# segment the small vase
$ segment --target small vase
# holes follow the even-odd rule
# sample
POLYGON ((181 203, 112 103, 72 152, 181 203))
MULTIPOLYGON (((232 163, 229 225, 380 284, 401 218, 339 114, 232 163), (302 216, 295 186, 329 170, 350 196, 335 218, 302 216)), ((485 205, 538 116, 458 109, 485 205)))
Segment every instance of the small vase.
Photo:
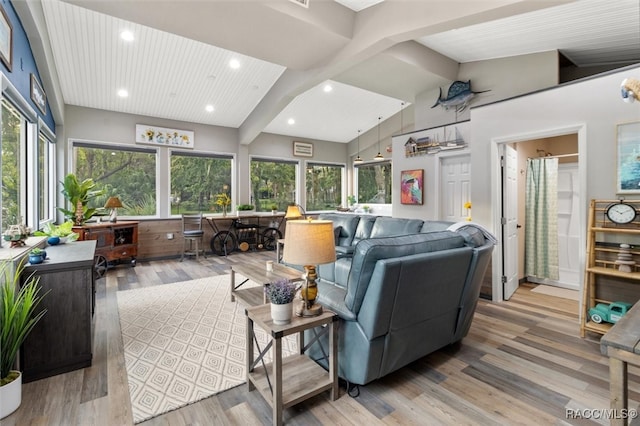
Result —
POLYGON ((274 324, 279 325, 285 325, 290 323, 292 318, 293 312, 293 302, 285 304, 271 304, 271 316, 274 324))
POLYGON ((32 264, 39 264, 43 262, 43 258, 42 255, 38 254, 39 255, 32 255, 30 254, 28 258, 29 258, 29 263, 32 264))

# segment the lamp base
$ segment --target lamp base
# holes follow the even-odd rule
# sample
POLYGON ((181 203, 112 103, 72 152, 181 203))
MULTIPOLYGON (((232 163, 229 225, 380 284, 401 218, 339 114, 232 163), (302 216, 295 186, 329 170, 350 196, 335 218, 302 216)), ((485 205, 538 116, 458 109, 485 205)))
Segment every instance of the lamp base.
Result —
POLYGON ((315 304, 310 307, 306 307, 306 303, 303 299, 300 304, 296 308, 295 312, 296 316, 303 317, 314 317, 322 314, 323 312, 322 306, 318 304, 315 304))

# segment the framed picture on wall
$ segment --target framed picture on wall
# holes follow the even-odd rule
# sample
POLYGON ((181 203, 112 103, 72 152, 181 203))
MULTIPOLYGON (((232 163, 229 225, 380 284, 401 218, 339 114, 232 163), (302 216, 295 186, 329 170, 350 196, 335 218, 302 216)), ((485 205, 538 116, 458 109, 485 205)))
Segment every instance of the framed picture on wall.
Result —
POLYGON ((0 59, 9 71, 12 71, 12 60, 13 48, 12 50, 13 42, 13 30, 12 25, 4 9, 0 4, 0 59))
POLYGON ((423 205, 423 197, 424 185, 423 176, 424 172, 423 169, 416 169, 412 170, 405 170, 401 172, 401 204, 418 205, 423 205))
POLYGON ((617 188, 616 192, 619 194, 640 194, 640 122, 631 122, 617 125, 616 137, 617 141, 617 188))

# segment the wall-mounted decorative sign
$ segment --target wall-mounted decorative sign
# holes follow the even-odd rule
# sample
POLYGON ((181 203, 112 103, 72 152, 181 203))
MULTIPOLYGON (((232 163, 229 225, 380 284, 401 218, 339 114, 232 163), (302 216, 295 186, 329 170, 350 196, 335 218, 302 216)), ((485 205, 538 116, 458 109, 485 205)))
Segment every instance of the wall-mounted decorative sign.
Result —
POLYGON ((1 5, 0 8, 0 59, 4 64, 9 71, 12 71, 12 59, 13 47, 12 49, 13 33, 12 35, 13 30, 12 25, 3 7, 1 5))
POLYGON ((304 142, 294 141, 293 144, 293 155, 296 156, 309 157, 313 157, 313 144, 304 142))
POLYGON ((41 86, 37 80, 36 76, 32 73, 31 76, 30 97, 34 103, 42 113, 44 115, 46 115, 46 94, 41 86))
POLYGON ((175 148, 194 149, 194 132, 146 125, 140 124, 136 124, 136 143, 155 145, 161 145, 175 148))
POLYGON ((423 203, 423 191, 424 187, 423 176, 424 172, 423 169, 417 169, 413 170, 405 170, 401 172, 401 204, 422 205, 423 203))

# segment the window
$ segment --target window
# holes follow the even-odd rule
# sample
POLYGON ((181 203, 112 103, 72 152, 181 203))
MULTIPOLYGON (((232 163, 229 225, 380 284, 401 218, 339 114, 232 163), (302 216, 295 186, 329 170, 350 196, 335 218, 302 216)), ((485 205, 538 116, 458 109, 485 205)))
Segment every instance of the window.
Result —
POLYGON ((2 172, 2 233, 12 225, 26 222, 26 202, 25 195, 26 165, 25 161, 26 155, 26 142, 27 126, 26 120, 11 103, 2 99, 2 138, 1 142, 2 156, 1 164, 2 172))
POLYGON ((222 212, 222 207, 215 204, 217 194, 225 193, 231 196, 231 189, 232 165, 233 157, 229 156, 213 155, 195 153, 171 152, 171 214, 179 214, 189 212, 222 212))
POLYGON ((118 196, 123 203, 124 207, 118 211, 118 215, 131 216, 147 216, 156 215, 156 151, 152 149, 100 145, 81 142, 73 142, 73 152, 75 173, 80 181, 91 177, 100 189, 106 189, 106 194, 98 199, 96 205, 91 207, 102 207, 109 196, 118 196))
POLYGON ((357 202, 361 204, 392 204, 392 171, 390 162, 386 161, 384 162, 370 163, 356 166, 357 176, 357 202))
POLYGON ((296 188, 296 162, 279 161, 260 159, 251 159, 251 193, 252 201, 255 205, 257 211, 270 211, 272 205, 277 206, 277 210, 284 211, 290 203, 295 202, 296 188))
POLYGON ((41 132, 38 141, 37 154, 38 152, 37 170, 38 192, 38 208, 40 224, 47 221, 55 221, 55 213, 53 207, 55 200, 55 186, 53 183, 55 179, 55 173, 54 175, 55 165, 54 160, 55 146, 52 142, 50 137, 41 132))
POLYGON ((307 163, 306 168, 306 206, 308 211, 335 210, 342 202, 342 186, 344 170, 344 166, 336 165, 312 163, 307 163))

